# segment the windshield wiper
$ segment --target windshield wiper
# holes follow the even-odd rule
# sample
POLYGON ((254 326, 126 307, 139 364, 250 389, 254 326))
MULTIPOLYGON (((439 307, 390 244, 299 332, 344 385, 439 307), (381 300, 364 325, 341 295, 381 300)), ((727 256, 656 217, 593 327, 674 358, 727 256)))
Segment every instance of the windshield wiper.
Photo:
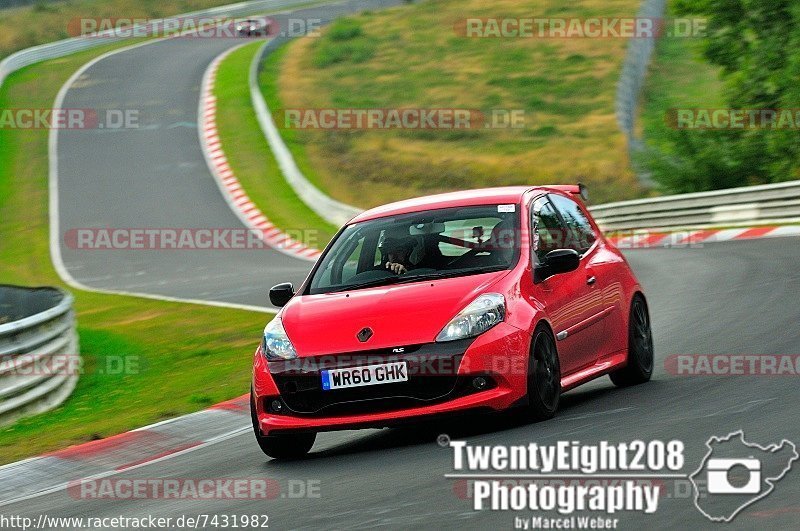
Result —
POLYGON ((343 292, 387 285, 409 283, 421 281, 442 279, 507 270, 509 266, 500 265, 496 266, 478 269, 456 270, 446 270, 418 275, 404 276, 403 275, 387 277, 353 285, 347 286, 337 286, 337 289, 323 292, 326 293, 339 293, 343 292))
POLYGON ((395 284, 403 278, 399 276, 392 276, 347 286, 341 286, 341 289, 332 292, 341 292, 371 287, 375 287, 383 285, 395 284))
POLYGON ((399 283, 414 282, 416 281, 442 279, 470 275, 488 273, 500 271, 508 269, 508 266, 500 265, 489 267, 476 269, 447 270, 417 275, 397 277, 399 283))

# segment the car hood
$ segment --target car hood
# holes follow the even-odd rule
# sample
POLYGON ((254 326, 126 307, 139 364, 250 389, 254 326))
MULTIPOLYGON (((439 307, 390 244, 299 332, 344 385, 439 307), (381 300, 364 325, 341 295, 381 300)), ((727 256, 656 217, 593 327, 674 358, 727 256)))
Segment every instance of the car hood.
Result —
POLYGON ((409 284, 399 284, 342 292, 294 297, 281 313, 283 325, 299 356, 304 357, 398 347, 433 342, 440 331, 463 308, 509 272, 503 271, 409 284), (372 330, 372 336, 364 343, 356 337, 366 326, 372 330))

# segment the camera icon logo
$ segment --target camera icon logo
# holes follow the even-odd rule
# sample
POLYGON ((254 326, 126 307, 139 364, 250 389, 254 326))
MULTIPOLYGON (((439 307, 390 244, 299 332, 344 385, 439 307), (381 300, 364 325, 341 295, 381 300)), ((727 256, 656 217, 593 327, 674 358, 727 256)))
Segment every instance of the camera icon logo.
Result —
POLYGON ((713 436, 705 443, 708 451, 697 469, 687 477, 693 485, 695 507, 710 520, 716 522, 730 522, 744 509, 773 492, 781 481, 790 471, 794 462, 800 458, 794 443, 786 439, 764 446, 746 441, 743 432, 740 430, 723 437, 713 436))
POLYGON ((752 457, 741 459, 727 459, 723 458, 709 459, 706 466, 707 470, 707 489, 709 494, 758 494, 761 490, 761 461, 752 457), (735 481, 743 477, 747 478, 745 482, 735 481))

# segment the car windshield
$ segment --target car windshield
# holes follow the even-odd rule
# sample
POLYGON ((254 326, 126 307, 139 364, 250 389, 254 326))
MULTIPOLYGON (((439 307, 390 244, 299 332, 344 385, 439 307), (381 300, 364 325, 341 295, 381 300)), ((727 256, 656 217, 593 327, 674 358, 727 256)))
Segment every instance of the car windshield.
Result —
POLYGON ((315 294, 349 290, 388 284, 475 274, 510 269, 518 259, 519 210, 515 204, 498 204, 433 210, 375 219, 352 224, 344 228, 326 252, 313 274, 306 294, 315 294))

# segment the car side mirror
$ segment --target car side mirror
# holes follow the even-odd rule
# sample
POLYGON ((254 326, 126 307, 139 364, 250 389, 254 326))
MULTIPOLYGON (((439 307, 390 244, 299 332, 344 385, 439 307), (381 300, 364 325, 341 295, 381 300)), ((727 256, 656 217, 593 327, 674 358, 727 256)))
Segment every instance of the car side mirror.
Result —
POLYGON ((295 294, 294 288, 292 283, 283 283, 274 286, 270 289, 269 294, 270 302, 277 307, 284 307, 295 294))
POLYGON ((557 249, 552 251, 548 252, 541 264, 536 267, 535 274, 535 281, 540 282, 551 276, 565 273, 573 271, 579 267, 580 261, 580 256, 577 251, 570 249, 557 249))

